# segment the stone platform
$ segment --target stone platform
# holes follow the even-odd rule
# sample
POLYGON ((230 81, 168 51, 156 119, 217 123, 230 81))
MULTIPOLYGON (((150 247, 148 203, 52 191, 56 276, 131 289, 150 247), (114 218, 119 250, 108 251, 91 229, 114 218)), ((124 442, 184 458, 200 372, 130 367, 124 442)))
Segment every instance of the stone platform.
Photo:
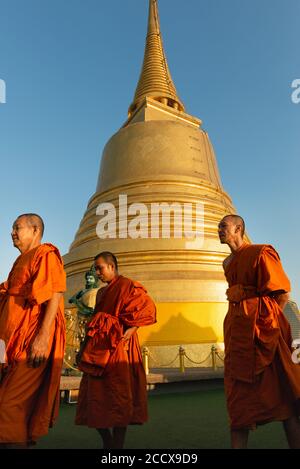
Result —
MULTIPOLYGON (((163 369, 161 368, 151 369, 147 377, 148 392, 154 390, 156 386, 164 384, 179 383, 198 382, 202 381, 222 380, 224 375, 223 368, 217 368, 215 371, 213 368, 203 367, 201 368, 186 368, 185 372, 181 372, 180 370, 172 368, 167 368, 163 369)), ((81 378, 80 376, 62 376, 61 378, 60 389, 65 401, 69 403, 75 403, 77 399, 79 386, 81 378)))
POLYGON ((147 384, 150 385, 161 384, 165 383, 193 381, 205 380, 222 379, 224 375, 223 368, 220 368, 216 370, 212 368, 206 367, 200 368, 186 368, 184 373, 176 369, 172 368, 168 368, 162 369, 163 368, 152 369, 147 376, 147 384))

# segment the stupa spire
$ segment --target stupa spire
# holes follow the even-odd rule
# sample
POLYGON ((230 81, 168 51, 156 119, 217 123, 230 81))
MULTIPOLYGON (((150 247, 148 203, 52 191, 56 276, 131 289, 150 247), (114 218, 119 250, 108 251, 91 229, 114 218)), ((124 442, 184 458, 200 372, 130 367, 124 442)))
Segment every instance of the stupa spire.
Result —
POLYGON ((180 111, 184 111, 184 106, 179 98, 169 70, 163 45, 160 28, 157 0, 149 0, 149 9, 148 28, 143 65, 133 102, 129 108, 129 115, 131 115, 139 106, 145 97, 150 97, 162 103, 180 111))

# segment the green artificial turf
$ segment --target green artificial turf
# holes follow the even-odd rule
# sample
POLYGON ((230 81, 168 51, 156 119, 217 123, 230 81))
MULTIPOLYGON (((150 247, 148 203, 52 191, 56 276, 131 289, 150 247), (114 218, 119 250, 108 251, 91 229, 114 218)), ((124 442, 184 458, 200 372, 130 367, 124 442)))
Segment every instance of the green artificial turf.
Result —
MULTIPOLYGON (((126 440, 126 448, 179 448, 183 449, 192 448, 206 449, 221 448, 229 448, 230 444, 223 386, 203 386, 203 389, 187 392, 180 391, 169 393, 164 392, 159 394, 149 395, 149 422, 142 426, 129 426, 126 440)), ((62 404, 58 421, 53 429, 37 443, 36 449, 49 448, 82 448, 95 449, 101 447, 100 438, 96 430, 74 425, 75 404, 62 404)), ((286 442, 281 422, 265 425, 250 433, 249 448, 287 448, 286 442)))

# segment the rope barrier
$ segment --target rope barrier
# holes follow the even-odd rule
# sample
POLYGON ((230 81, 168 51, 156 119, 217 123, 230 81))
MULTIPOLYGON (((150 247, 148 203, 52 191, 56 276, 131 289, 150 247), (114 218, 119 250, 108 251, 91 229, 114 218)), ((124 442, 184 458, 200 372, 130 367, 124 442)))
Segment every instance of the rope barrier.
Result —
POLYGON ((220 356, 218 352, 215 352, 217 357, 223 362, 224 362, 224 358, 220 356))
POLYGON ((184 354, 187 359, 194 364, 196 364, 200 365, 207 361, 210 357, 212 355, 211 351, 209 354, 203 361, 199 362, 194 361, 189 357, 188 356, 186 353, 184 354))
POLYGON ((159 368, 167 368, 174 364, 174 363, 179 357, 179 368, 181 372, 185 372, 185 365, 184 361, 185 357, 189 362, 199 366, 202 365, 206 362, 211 358, 212 363, 212 367, 215 371, 218 368, 223 368, 223 366, 217 366, 216 360, 217 356, 223 363, 224 361, 223 357, 219 353, 214 345, 212 345, 210 353, 204 359, 200 361, 196 361, 190 358, 182 346, 179 348, 179 352, 174 359, 170 362, 166 364, 160 364, 154 357, 147 347, 143 347, 143 356, 145 369, 147 374, 149 373, 148 358, 151 358, 154 363, 159 368))
POLYGON ((153 357, 150 351, 148 353, 150 358, 157 364, 160 365, 157 367, 162 368, 169 367, 176 361, 179 356, 179 352, 176 356, 170 363, 162 365, 163 364, 158 364, 157 360, 153 357))

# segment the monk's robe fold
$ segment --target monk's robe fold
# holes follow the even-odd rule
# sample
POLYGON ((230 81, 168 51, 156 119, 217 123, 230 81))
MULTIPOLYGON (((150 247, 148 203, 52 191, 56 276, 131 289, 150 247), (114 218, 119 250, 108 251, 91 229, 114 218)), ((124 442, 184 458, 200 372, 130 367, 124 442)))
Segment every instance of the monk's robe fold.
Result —
POLYGON ((44 316, 47 302, 55 292, 63 292, 66 288, 66 280, 61 257, 57 248, 50 244, 45 243, 21 255, 16 259, 7 281, 0 285, 0 339, 4 341, 6 346, 6 363, 1 365, 3 376, 0 386, 0 442, 22 443, 35 440, 48 432, 48 428, 52 426, 58 413, 60 395, 59 391, 60 377, 63 360, 65 341, 64 303, 62 298, 50 332, 48 355, 47 360, 37 368, 28 367, 28 361, 31 345, 41 326, 44 316))
POLYGON ((105 368, 109 361, 111 356, 115 351, 123 336, 123 328, 118 318, 109 314, 102 312, 98 312, 88 324, 86 328, 86 335, 89 339, 85 347, 78 367, 82 371, 94 376, 98 376, 102 375, 105 368))
POLYGON ((139 283, 119 275, 106 287, 101 290, 98 295, 94 314, 87 326, 86 332, 88 340, 83 352, 79 366, 84 373, 80 386, 77 408, 76 425, 86 425, 93 428, 106 428, 144 423, 148 417, 147 408, 146 379, 137 333, 134 333, 126 346, 122 338, 124 333, 129 327, 150 325, 156 322, 156 308, 144 287, 139 283))
POLYGON ((290 283, 282 267, 279 256, 273 247, 268 245, 252 245, 244 243, 235 253, 231 261, 225 268, 225 273, 229 286, 227 293, 229 304, 229 309, 224 322, 225 360, 225 389, 227 400, 227 405, 232 429, 247 428, 254 428, 256 424, 265 423, 274 420, 283 420, 295 413, 300 393, 300 366, 293 363, 291 357, 292 351, 291 347, 292 339, 290 326, 283 312, 274 298, 275 292, 286 293, 290 291, 290 283))

